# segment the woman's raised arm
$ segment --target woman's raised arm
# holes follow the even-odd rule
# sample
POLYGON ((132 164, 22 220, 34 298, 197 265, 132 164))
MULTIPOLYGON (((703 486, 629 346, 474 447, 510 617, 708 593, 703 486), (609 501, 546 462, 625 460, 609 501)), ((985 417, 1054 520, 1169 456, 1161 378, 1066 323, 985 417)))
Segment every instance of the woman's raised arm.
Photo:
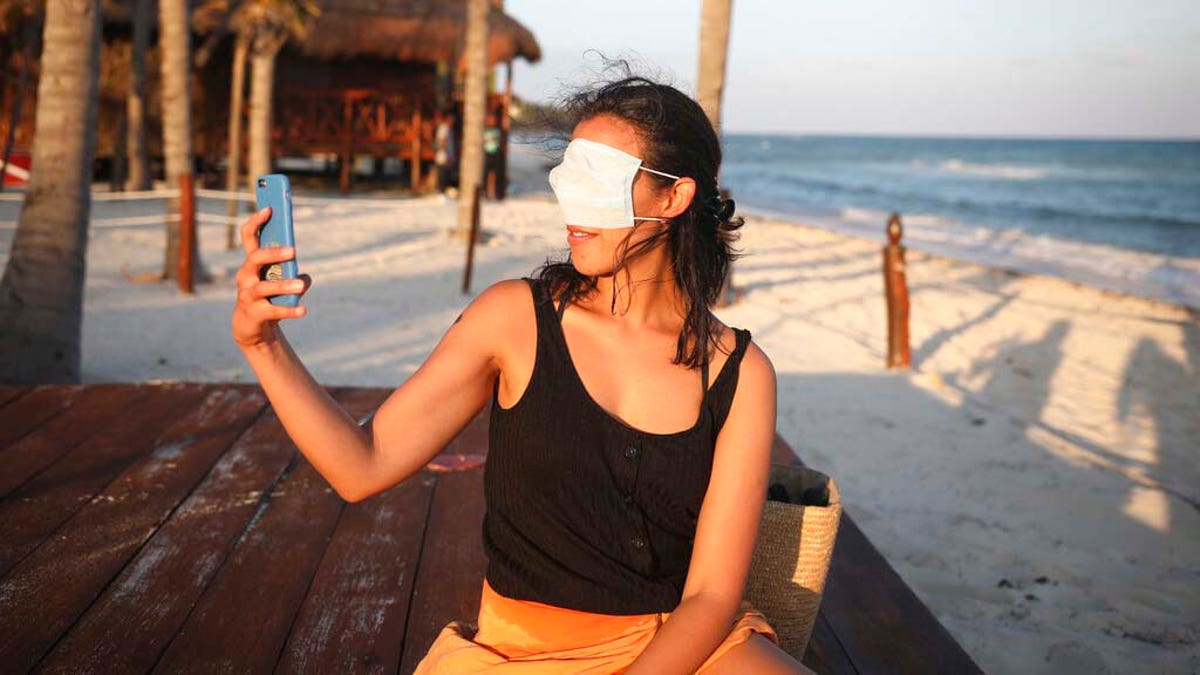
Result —
POLYGON ((481 293, 451 326, 425 362, 377 410, 371 423, 361 427, 312 377, 279 329, 278 320, 303 317, 306 308, 270 305, 267 296, 288 292, 304 294, 311 285, 311 280, 260 281, 258 271, 263 265, 290 259, 295 254, 287 249, 258 247, 257 232, 270 216, 267 209, 248 218, 240 229, 247 258, 238 274, 238 296, 232 319, 232 335, 259 380, 280 421, 301 452, 343 499, 354 502, 385 490, 417 472, 465 427, 488 399, 498 371, 496 353, 498 330, 511 318, 511 308, 504 305, 514 297, 515 284, 528 291, 523 281, 501 281, 481 293))

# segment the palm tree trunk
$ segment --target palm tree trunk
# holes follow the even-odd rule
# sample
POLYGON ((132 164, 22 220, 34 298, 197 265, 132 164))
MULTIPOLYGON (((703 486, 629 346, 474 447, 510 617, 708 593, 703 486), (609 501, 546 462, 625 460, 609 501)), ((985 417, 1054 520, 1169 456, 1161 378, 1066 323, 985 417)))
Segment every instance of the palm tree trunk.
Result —
POLYGON ((152 0, 135 0, 133 7, 133 36, 131 48, 130 79, 130 89, 126 101, 126 159, 127 163, 126 190, 148 190, 151 186, 148 151, 146 118, 147 100, 146 53, 148 46, 153 7, 152 0))
POLYGON ((721 129, 721 113, 732 8, 732 0, 703 0, 700 31, 699 62, 697 85, 697 99, 720 137, 721 129))
POLYGON ((255 190, 254 181, 258 176, 271 173, 271 130, 275 57, 282 44, 282 39, 276 35, 259 35, 255 37, 251 57, 251 74, 248 130, 248 178, 251 193, 255 190))
POLYGON ((457 222, 456 237, 465 240, 469 238, 473 205, 479 185, 483 177, 484 160, 483 151, 483 137, 487 87, 488 0, 468 0, 465 45, 466 75, 464 91, 463 135, 460 164, 460 193, 457 222))
POLYGON ((80 378, 80 351, 83 291, 86 267, 87 226, 90 208, 90 183, 94 150, 99 68, 100 6, 98 0, 48 0, 45 14, 44 41, 35 127, 32 173, 10 255, 0 285, 0 381, 25 384, 40 382, 77 382, 80 378))
MULTIPOLYGON (((242 143, 241 138, 244 101, 246 63, 249 43, 245 36, 239 32, 235 42, 231 82, 231 101, 228 134, 227 166, 225 187, 227 192, 233 193, 237 191, 241 170, 240 164, 242 143)), ((237 213, 239 200, 231 194, 228 198, 227 211, 229 222, 227 228, 227 249, 232 250, 236 247, 237 213)))
MULTIPOLYGON (((159 0, 159 28, 161 60, 163 145, 168 188, 179 188, 193 171, 192 133, 190 91, 190 38, 187 0, 159 0)), ((180 250, 180 227, 187 214, 181 213, 181 205, 186 200, 175 198, 170 203, 163 271, 163 278, 176 279, 180 250)), ((191 236, 191 260, 197 270, 201 269, 197 237, 191 236)))
MULTIPOLYGON (((697 99, 711 122, 719 138, 721 134, 721 116, 732 9, 732 0, 703 0, 699 44, 699 58, 697 84, 697 99)), ((716 305, 725 306, 732 303, 735 294, 731 281, 733 265, 729 264, 716 305)))

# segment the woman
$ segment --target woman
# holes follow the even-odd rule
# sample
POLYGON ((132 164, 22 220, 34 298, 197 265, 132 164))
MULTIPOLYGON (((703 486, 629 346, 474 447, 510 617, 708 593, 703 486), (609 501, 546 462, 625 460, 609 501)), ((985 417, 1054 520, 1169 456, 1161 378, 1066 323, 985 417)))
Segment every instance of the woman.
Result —
POLYGON ((732 219, 733 203, 719 198, 716 179, 721 153, 714 130, 697 103, 671 87, 632 77, 582 92, 566 106, 577 122, 562 164, 551 173, 551 183, 565 216, 570 260, 543 265, 536 278, 507 280, 491 285, 468 305, 420 368, 384 402, 363 429, 318 387, 284 339, 277 321, 304 316, 304 308, 275 307, 265 299, 272 294, 306 292, 312 281, 260 282, 258 268, 290 257, 292 252, 257 249, 254 235, 268 215, 255 214, 241 228, 248 256, 241 270, 232 331, 287 431, 304 454, 344 498, 353 502, 384 491, 418 472, 492 399, 483 544, 489 559, 477 629, 457 620, 445 626, 416 672, 772 673, 809 672, 777 647, 774 629, 742 597, 765 493, 776 414, 776 380, 771 362, 745 331, 724 326, 709 310, 720 289, 741 219, 732 219))

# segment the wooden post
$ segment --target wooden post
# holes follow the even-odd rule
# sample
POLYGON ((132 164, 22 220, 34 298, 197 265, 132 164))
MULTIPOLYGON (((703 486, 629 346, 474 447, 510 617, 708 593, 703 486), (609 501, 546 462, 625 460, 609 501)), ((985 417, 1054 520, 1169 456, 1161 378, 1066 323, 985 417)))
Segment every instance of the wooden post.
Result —
POLYGON ((416 195, 421 193, 421 135, 422 115, 419 107, 417 107, 412 114, 411 126, 412 130, 410 180, 412 193, 416 195))
POLYGON ((353 102, 349 93, 343 93, 344 102, 343 109, 343 146, 341 154, 340 181, 340 191, 343 196, 349 192, 353 168, 353 102))
POLYGON ((507 196, 508 180, 508 166, 509 158, 508 149, 511 126, 511 106, 513 95, 512 81, 513 75, 512 61, 508 60, 506 64, 506 87, 503 101, 501 123, 502 135, 501 133, 500 162, 497 191, 498 199, 503 199, 507 196))
POLYGON ((481 187, 477 182, 469 192, 471 218, 468 241, 466 262, 462 290, 463 294, 469 294, 473 263, 473 251, 479 232, 480 220, 481 187))
POLYGON ((189 172, 179 175, 180 205, 179 254, 178 258, 177 277, 179 289, 183 294, 194 294, 192 249, 195 238, 195 211, 193 175, 189 172))
POLYGON ((888 243, 883 250, 885 291, 888 316, 888 347, 887 364, 888 368, 909 368, 911 364, 909 337, 909 299, 906 278, 905 249, 901 244, 903 230, 899 214, 893 212, 889 218, 887 226, 888 243))

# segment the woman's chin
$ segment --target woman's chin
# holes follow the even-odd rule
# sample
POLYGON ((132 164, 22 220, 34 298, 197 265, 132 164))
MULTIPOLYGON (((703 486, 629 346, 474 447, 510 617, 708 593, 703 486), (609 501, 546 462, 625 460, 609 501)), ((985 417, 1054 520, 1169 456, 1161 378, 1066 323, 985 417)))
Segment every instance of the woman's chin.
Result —
POLYGON ((581 260, 573 255, 571 261, 576 271, 581 275, 588 277, 604 276, 611 273, 611 265, 606 267, 595 264, 590 261, 585 257, 581 260))

